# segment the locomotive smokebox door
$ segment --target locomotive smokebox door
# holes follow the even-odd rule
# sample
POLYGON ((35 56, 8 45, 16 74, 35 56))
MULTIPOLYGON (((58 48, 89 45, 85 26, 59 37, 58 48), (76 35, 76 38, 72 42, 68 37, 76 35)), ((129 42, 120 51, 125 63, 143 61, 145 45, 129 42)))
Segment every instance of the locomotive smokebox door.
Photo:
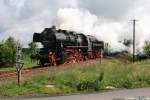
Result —
POLYGON ((39 33, 34 33, 33 38, 33 42, 41 42, 41 34, 39 33))

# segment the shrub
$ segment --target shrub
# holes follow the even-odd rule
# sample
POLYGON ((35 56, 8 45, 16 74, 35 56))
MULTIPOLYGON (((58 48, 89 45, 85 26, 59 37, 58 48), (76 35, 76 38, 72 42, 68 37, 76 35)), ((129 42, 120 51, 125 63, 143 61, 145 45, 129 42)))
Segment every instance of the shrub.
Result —
POLYGON ((10 38, 6 39, 6 41, 2 41, 0 45, 0 56, 1 60, 0 58, 1 65, 6 66, 13 66, 14 62, 15 64, 15 59, 16 51, 17 41, 14 41, 16 40, 12 37, 8 37, 10 38))

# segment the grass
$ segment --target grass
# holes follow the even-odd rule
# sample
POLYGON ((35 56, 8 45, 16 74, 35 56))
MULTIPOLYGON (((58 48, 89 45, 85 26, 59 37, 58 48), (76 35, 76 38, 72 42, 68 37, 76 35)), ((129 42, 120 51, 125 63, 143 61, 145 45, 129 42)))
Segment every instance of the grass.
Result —
MULTIPOLYGON (((23 55, 23 60, 22 61, 24 64, 23 68, 31 68, 35 66, 37 66, 37 61, 33 61, 31 60, 29 55, 23 55)), ((2 67, 1 65, 0 71, 11 71, 16 70, 15 65, 11 67, 2 67)))
POLYGON ((24 68, 30 68, 34 66, 37 66, 37 61, 31 60, 30 55, 24 55, 23 57, 23 61, 22 61, 24 64, 24 68))
POLYGON ((48 71, 47 73, 39 73, 35 75, 25 79, 21 81, 21 85, 19 88, 16 84, 16 82, 14 82, 0 86, 0 95, 3 96, 14 96, 21 95, 38 93, 43 94, 48 94, 52 95, 56 94, 65 93, 84 92, 88 92, 99 91, 104 90, 109 86, 117 88, 132 88, 149 87, 150 85, 150 61, 148 60, 131 64, 125 64, 118 60, 114 59, 112 60, 103 60, 101 64, 98 60, 96 63, 87 62, 84 64, 79 65, 79 64, 70 65, 66 68, 61 70, 52 71, 48 71))

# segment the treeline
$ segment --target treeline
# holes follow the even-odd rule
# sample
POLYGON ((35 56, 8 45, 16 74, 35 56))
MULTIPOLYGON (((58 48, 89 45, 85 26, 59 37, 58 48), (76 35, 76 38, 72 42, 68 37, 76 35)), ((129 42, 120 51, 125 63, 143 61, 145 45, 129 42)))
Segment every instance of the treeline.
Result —
MULTIPOLYGON (((13 67, 15 63, 16 57, 16 53, 17 45, 20 45, 19 41, 15 40, 15 38, 11 37, 9 37, 5 40, 0 41, 0 67, 13 67)), ((23 49, 23 55, 30 55, 36 53, 36 48, 38 46, 34 43, 32 42, 28 44, 29 46, 29 48, 23 49)))
MULTIPOLYGON (((14 39, 16 38, 10 37, 9 37, 5 40, 0 41, 0 67, 7 67, 5 66, 9 67, 13 67, 15 63, 16 57, 16 49, 18 44, 21 44, 16 40, 14 39)), ((22 49, 24 57, 25 56, 30 57, 32 53, 33 54, 36 54, 38 52, 37 45, 34 43, 32 42, 28 44, 29 47, 28 48, 24 48, 22 49)), ((150 57, 150 41, 145 41, 144 47, 143 48, 143 52, 146 56, 150 57)))

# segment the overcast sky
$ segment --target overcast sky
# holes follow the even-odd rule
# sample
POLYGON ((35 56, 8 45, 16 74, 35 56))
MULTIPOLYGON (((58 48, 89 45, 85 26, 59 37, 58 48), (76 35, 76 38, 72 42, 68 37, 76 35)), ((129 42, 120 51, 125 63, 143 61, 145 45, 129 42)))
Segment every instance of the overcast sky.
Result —
MULTIPOLYGON (((118 26, 117 27, 123 23, 127 23, 127 27, 128 25, 130 28, 130 23, 129 25, 131 19, 135 18, 139 20, 138 25, 137 25, 140 30, 136 30, 141 34, 147 35, 143 38, 149 36, 150 30, 149 25, 150 27, 150 19, 149 21, 150 15, 150 10, 149 12, 150 6, 150 0, 0 0, 0 40, 5 39, 9 36, 12 36, 21 41, 21 42, 25 47, 31 40, 32 42, 32 36, 34 32, 40 32, 46 27, 51 27, 52 24, 55 24, 56 17, 58 17, 58 12, 60 9, 67 8, 71 8, 76 9, 76 8, 83 11, 87 11, 98 19, 99 23, 105 23, 107 27, 107 23, 120 23, 116 25, 118 26)), ((112 29, 110 24, 107 30, 112 29)), ((132 31, 126 27, 126 29, 124 30, 130 30, 127 32, 132 31)), ((126 31, 121 31, 121 32, 125 32, 126 31)), ((108 35, 112 33, 107 34, 108 35)))

